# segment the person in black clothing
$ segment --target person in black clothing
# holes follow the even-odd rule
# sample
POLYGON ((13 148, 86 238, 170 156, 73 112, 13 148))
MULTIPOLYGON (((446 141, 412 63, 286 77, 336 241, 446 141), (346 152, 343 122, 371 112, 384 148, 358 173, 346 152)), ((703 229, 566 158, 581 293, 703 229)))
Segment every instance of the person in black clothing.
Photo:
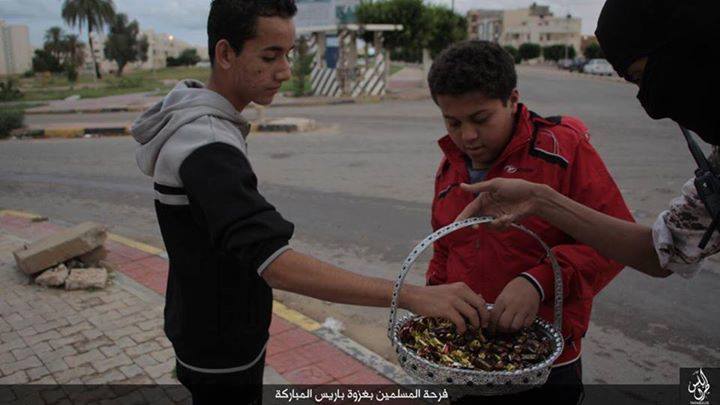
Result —
MULTIPOLYGON (((142 114, 133 125, 132 132, 139 145, 135 155, 140 169, 154 180, 156 213, 170 261, 164 316, 164 329, 176 352, 178 378, 192 393, 194 403, 212 403, 232 389, 233 397, 250 402, 259 401, 272 304, 272 287, 334 302, 371 306, 390 306, 393 283, 380 278, 360 276, 291 249, 289 243, 295 228, 257 190, 257 180, 248 157, 245 139, 251 126, 240 114, 249 103, 270 104, 282 83, 292 78, 287 55, 294 47, 295 31, 292 19, 297 10, 293 0, 213 0, 208 20, 209 52, 212 63, 212 72, 207 87, 198 81, 184 80, 161 101, 142 114)), ((430 287, 406 285, 400 293, 399 306, 418 314, 451 319, 462 333, 468 321, 476 328, 489 319, 484 300, 462 283, 430 287)))

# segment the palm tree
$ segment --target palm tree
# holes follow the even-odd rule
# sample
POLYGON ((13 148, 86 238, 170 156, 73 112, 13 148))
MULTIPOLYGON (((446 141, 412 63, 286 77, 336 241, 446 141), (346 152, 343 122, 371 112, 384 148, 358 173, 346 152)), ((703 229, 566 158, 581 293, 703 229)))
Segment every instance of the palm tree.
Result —
POLYGON ((61 27, 53 26, 46 31, 44 39, 45 41, 44 46, 45 50, 51 53, 55 57, 59 60, 61 54, 63 50, 63 39, 64 33, 61 27))
POLYGON ((66 54, 66 63, 76 68, 80 66, 84 63, 84 52, 83 52, 85 44, 80 41, 78 35, 73 34, 69 34, 64 37, 64 46, 66 54))
POLYGON ((96 78, 101 78, 100 71, 94 49, 92 34, 95 30, 102 30, 106 24, 110 24, 115 16, 115 8, 112 0, 65 0, 62 9, 62 17, 68 25, 82 29, 84 24, 87 24, 90 51, 95 69, 96 78))

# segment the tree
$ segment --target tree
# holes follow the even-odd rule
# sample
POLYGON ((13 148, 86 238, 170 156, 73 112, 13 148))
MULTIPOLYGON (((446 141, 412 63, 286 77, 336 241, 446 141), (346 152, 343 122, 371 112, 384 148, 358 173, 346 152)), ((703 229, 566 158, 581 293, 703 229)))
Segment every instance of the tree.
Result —
POLYGON ((428 40, 427 47, 430 50, 432 58, 436 56, 443 50, 452 44, 467 39, 467 20, 464 16, 457 14, 447 7, 440 5, 431 5, 426 7, 426 12, 430 15, 432 30, 428 40))
POLYGON ((197 64, 201 59, 197 52, 197 49, 193 48, 189 48, 182 51, 180 55, 176 58, 172 57, 167 57, 166 62, 168 67, 185 66, 193 66, 197 64))
POLYGON ((65 36, 64 32, 61 27, 53 26, 46 31, 44 39, 45 40, 43 48, 59 60, 61 59, 61 55, 64 51, 63 37, 65 36))
POLYGON ((517 64, 521 62, 520 54, 518 50, 518 49, 513 46, 509 45, 507 45, 503 47, 511 56, 515 62, 517 64))
POLYGON ((306 87, 307 77, 312 73, 312 63, 315 55, 309 52, 309 48, 307 40, 305 36, 301 36, 297 44, 295 55, 295 59, 292 65, 292 70, 294 85, 294 95, 300 97, 306 95, 306 87))
POLYGON ((534 43, 525 43, 519 46, 519 54, 522 60, 528 60, 538 58, 541 54, 541 45, 534 43))
MULTIPOLYGON (((422 49, 428 46, 433 30, 431 13, 427 12, 428 7, 424 5, 423 0, 381 0, 379 1, 362 1, 356 11, 357 19, 360 24, 403 24, 403 31, 392 31, 384 33, 385 46, 392 51, 393 58, 413 62, 419 62, 422 58, 422 49)), ((363 35, 364 41, 372 43, 373 39, 373 32, 368 32, 363 35)))
POLYGON ((72 27, 77 27, 82 30, 83 25, 87 25, 90 51, 95 69, 96 78, 101 78, 101 74, 95 53, 94 48, 92 33, 96 31, 100 31, 107 25, 113 22, 115 14, 114 4, 112 0, 65 0, 62 7, 62 17, 66 23, 72 27))
POLYGON ((584 56, 588 59, 593 59, 604 58, 604 55, 600 46, 598 43, 595 42, 588 45, 583 52, 584 56))
POLYGON ((60 73, 63 69, 61 64, 58 58, 57 58, 48 51, 43 49, 35 49, 35 54, 32 60, 32 68, 35 73, 43 72, 60 73))
POLYGON ((69 34, 64 37, 63 42, 63 46, 64 60, 65 64, 76 68, 83 65, 85 60, 84 50, 85 44, 81 42, 78 36, 74 34, 69 34))
POLYGON ((553 61, 558 61, 565 58, 567 54, 567 59, 571 59, 575 58, 576 54, 575 48, 571 46, 559 45, 553 45, 549 46, 543 47, 542 52, 543 56, 546 60, 553 61))
POLYGON ((123 70, 128 63, 147 60, 148 41, 145 36, 140 37, 139 23, 135 20, 129 23, 127 15, 122 13, 116 15, 110 26, 108 37, 105 43, 104 54, 107 59, 115 61, 118 65, 118 69, 116 73, 118 77, 122 75, 123 70))

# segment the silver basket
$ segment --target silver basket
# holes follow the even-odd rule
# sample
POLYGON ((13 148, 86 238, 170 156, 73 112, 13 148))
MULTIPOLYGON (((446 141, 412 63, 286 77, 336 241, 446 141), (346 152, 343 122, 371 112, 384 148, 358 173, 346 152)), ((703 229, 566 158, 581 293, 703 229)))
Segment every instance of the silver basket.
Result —
POLYGON ((449 234, 460 229, 493 221, 493 217, 479 217, 456 222, 436 231, 420 242, 409 255, 404 262, 393 291, 388 330, 388 335, 395 350, 402 368, 421 383, 436 384, 453 384, 466 386, 465 394, 482 395, 503 395, 521 392, 545 383, 549 375, 552 365, 563 351, 563 339, 561 334, 563 293, 561 270, 554 255, 548 246, 532 231, 521 225, 510 224, 515 228, 526 233, 538 241, 545 250, 554 272, 554 325, 539 318, 535 319, 534 324, 551 339, 554 350, 547 360, 532 367, 513 371, 490 372, 444 366, 429 361, 421 357, 402 343, 398 335, 403 325, 419 316, 411 314, 406 315, 397 322, 399 293, 405 279, 418 257, 422 253, 436 241, 449 234))

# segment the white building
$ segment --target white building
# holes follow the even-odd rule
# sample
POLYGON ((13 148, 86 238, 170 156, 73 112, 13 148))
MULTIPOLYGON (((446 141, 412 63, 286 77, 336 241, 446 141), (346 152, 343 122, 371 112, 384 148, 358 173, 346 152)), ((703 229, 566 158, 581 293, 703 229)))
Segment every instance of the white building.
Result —
POLYGON ((31 69, 33 52, 29 38, 29 30, 28 26, 22 25, 6 25, 4 21, 0 19, 0 76, 9 75, 21 74, 31 69))
POLYGON ((540 6, 534 3, 530 7, 516 10, 472 10, 468 12, 469 38, 499 42, 502 46, 509 45, 517 48, 524 43, 535 43, 542 46, 561 45, 571 46, 580 54, 582 37, 581 32, 581 19, 569 15, 558 17, 554 16, 548 6, 540 6))

